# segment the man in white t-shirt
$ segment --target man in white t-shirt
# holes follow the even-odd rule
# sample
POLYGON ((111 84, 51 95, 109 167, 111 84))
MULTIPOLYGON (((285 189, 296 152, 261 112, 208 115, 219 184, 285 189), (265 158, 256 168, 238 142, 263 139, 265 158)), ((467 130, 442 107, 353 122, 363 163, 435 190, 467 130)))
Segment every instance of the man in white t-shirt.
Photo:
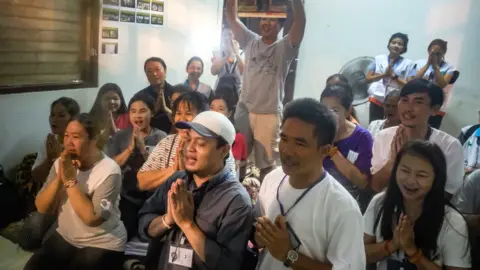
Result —
POLYGON ((447 181, 445 187, 445 191, 450 195, 454 195, 462 185, 464 172, 464 159, 462 146, 456 138, 442 131, 430 127, 428 123, 429 117, 438 111, 443 104, 444 98, 442 89, 438 86, 424 79, 414 79, 406 84, 402 89, 400 95, 400 100, 398 104, 398 111, 401 122, 401 126, 388 128, 381 131, 376 135, 373 148, 371 187, 376 191, 380 192, 387 186, 396 156, 405 143, 414 139, 427 140, 436 144, 441 148, 445 156, 447 163, 447 181))
POLYGON ((255 211, 257 218, 255 241, 258 247, 263 247, 257 268, 261 270, 306 269, 351 269, 364 270, 366 262, 363 241, 363 219, 357 203, 344 187, 323 169, 322 162, 331 148, 336 130, 336 121, 333 114, 316 100, 305 98, 292 101, 286 107, 283 114, 279 148, 282 166, 266 176, 261 187, 255 211))

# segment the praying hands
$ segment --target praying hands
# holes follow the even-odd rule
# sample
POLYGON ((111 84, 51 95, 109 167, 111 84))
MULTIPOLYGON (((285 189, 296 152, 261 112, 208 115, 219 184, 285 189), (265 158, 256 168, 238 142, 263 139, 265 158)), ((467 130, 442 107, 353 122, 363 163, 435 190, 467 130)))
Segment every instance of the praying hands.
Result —
POLYGON ((292 249, 287 228, 285 217, 281 216, 277 216, 275 223, 272 223, 267 216, 257 218, 256 232, 255 234, 258 244, 265 247, 275 259, 284 262, 287 258, 288 252, 292 249))
POLYGON ((186 186, 182 179, 177 179, 177 181, 173 183, 169 192, 168 193, 168 210, 171 214, 175 223, 183 230, 184 227, 191 225, 194 221, 194 206, 193 197, 191 193, 187 191, 186 186))

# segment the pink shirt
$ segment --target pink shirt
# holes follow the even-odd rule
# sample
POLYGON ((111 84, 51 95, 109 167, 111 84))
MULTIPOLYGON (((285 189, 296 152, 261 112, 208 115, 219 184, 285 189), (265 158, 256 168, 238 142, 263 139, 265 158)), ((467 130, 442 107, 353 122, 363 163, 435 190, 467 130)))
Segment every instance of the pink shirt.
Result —
POLYGON ((116 118, 115 123, 117 129, 125 129, 131 126, 132 126, 130 122, 129 115, 128 113, 125 113, 120 115, 116 118))

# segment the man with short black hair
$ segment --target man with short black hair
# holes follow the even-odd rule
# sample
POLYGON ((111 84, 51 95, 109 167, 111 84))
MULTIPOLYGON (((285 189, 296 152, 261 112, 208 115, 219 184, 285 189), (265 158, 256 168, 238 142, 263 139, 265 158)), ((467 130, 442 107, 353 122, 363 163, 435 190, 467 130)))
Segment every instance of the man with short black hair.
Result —
POLYGON ((283 113, 279 147, 282 166, 266 176, 261 186, 255 212, 257 219, 255 238, 256 245, 264 249, 257 269, 264 270, 303 269, 309 270, 342 269, 364 270, 366 264, 363 237, 363 219, 357 203, 341 184, 325 171, 322 164, 332 146, 337 129, 335 115, 318 101, 308 98, 294 100, 287 105, 283 113))
POLYGON ((141 235, 153 238, 147 257, 149 261, 154 260, 156 265, 153 269, 217 269, 234 270, 239 269, 242 262, 253 220, 251 201, 247 192, 242 185, 225 165, 225 160, 228 156, 235 137, 235 130, 230 120, 220 113, 209 111, 198 114, 192 122, 178 122, 175 127, 189 130, 183 150, 183 157, 186 171, 177 172, 168 179, 166 183, 162 184, 139 211, 140 219, 139 231, 141 235), (166 241, 155 256, 155 247, 164 236, 166 241))
POLYGON ((248 154, 255 152, 255 166, 260 169, 260 175, 261 179, 276 166, 276 161, 278 157, 279 130, 283 105, 285 82, 290 65, 296 56, 303 37, 306 23, 304 6, 302 0, 292 0, 294 21, 288 34, 278 40, 279 33, 283 27, 285 19, 265 18, 260 18, 260 35, 249 30, 238 18, 237 0, 226 0, 226 18, 236 39, 245 53, 245 65, 243 81, 239 102, 236 108, 235 123, 238 130, 245 136, 248 154))
POLYGON ((138 93, 146 94, 152 97, 155 101, 155 109, 154 116, 151 123, 151 126, 159 129, 169 134, 172 124, 168 117, 168 113, 171 113, 170 100, 173 90, 173 86, 166 81, 167 66, 163 59, 156 57, 151 57, 146 60, 144 64, 144 71, 150 84, 149 86, 139 91, 138 93))
POLYGON ((450 196, 455 194, 463 184, 464 166, 464 158, 462 146, 456 138, 442 131, 436 129, 429 126, 428 121, 430 116, 438 112, 444 101, 444 94, 442 88, 435 84, 424 79, 414 79, 406 84, 401 90, 400 95, 400 100, 398 104, 398 111, 401 122, 400 126, 384 129, 377 134, 374 141, 373 149, 371 186, 375 191, 380 192, 387 186, 392 171, 395 158, 398 152, 407 142, 416 139, 427 140, 436 144, 441 148, 445 156, 447 164, 447 181, 445 186, 445 190, 450 196))

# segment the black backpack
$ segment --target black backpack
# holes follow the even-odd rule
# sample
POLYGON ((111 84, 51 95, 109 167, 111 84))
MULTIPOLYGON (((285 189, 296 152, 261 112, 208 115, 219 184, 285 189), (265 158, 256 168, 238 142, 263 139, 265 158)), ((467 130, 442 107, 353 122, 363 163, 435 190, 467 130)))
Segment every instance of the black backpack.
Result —
POLYGON ((4 173, 3 167, 0 165, 0 214, 0 229, 7 227, 11 223, 17 221, 21 219, 25 216, 24 203, 15 186, 14 183, 7 179, 4 173))
POLYGON ((239 89, 237 89, 237 79, 235 75, 234 76, 234 72, 237 67, 237 62, 235 62, 230 70, 226 67, 225 67, 227 70, 227 74, 222 75, 219 79, 216 91, 219 89, 226 90, 224 89, 229 89, 230 92, 231 90, 232 101, 236 105, 239 99, 239 89))

